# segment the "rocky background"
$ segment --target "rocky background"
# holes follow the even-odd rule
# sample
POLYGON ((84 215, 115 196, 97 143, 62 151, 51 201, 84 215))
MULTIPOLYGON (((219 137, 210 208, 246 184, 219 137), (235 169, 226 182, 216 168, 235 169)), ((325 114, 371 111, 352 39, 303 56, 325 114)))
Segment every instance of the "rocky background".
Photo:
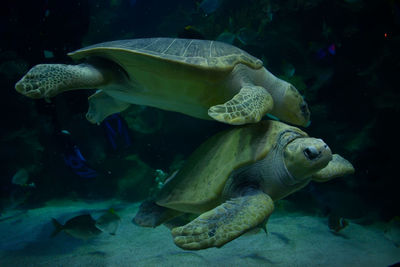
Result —
POLYGON ((126 123, 131 142, 129 146, 121 145, 115 149, 110 145, 104 125, 93 125, 86 121, 87 99, 94 91, 72 91, 56 97, 49 104, 43 100, 34 101, 18 94, 13 86, 33 65, 41 63, 72 63, 65 53, 90 44, 111 40, 160 36, 215 39, 231 43, 262 59, 270 71, 295 85, 306 98, 312 112, 312 125, 305 130, 312 136, 323 138, 335 153, 339 153, 351 161, 356 169, 356 174, 323 184, 313 184, 288 198, 285 209, 298 209, 323 216, 332 213, 351 219, 364 218, 366 222, 380 219, 388 221, 400 214, 398 202, 398 154, 399 90, 397 81, 400 68, 400 2, 396 0, 342 0, 338 1, 318 0, 206 0, 202 1, 174 0, 165 1, 153 0, 71 0, 67 1, 41 0, 34 1, 6 0, 0 11, 0 86, 2 90, 0 105, 3 116, 0 134, 0 188, 1 196, 0 213, 6 209, 40 206, 46 201, 56 198, 81 198, 92 200, 115 197, 131 201, 139 201, 155 193, 166 177, 181 166, 187 156, 204 140, 228 126, 214 122, 202 121, 179 114, 146 107, 132 107, 120 115, 126 123), (94 178, 82 178, 75 174, 64 162, 65 147, 60 134, 63 129, 70 132, 73 143, 77 145, 89 164, 99 174, 94 178), (15 183, 16 178, 22 179, 24 183, 15 183))

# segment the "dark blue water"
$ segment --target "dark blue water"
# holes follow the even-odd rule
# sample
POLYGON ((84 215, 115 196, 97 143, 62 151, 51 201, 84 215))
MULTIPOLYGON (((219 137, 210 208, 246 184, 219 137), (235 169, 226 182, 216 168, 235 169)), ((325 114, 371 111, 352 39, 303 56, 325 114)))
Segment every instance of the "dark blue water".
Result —
MULTIPOLYGON (((304 215, 326 218, 333 215, 367 227, 371 225, 381 224, 397 230, 396 217, 400 215, 398 200, 398 152, 400 148, 396 128, 399 116, 398 72, 400 68, 399 1, 317 1, 255 1, 221 0, 187 1, 126 0, 16 1, 6 0, 0 9, 0 83, 2 90, 0 105, 3 116, 0 134, 0 193, 0 220, 44 207, 46 202, 58 200, 74 200, 95 203, 115 199, 127 205, 120 209, 129 224, 136 211, 126 212, 126 207, 156 196, 168 176, 180 169, 194 150, 213 135, 232 126, 211 120, 204 120, 152 107, 133 105, 128 109, 98 125, 89 123, 85 117, 88 107, 88 99, 97 89, 69 91, 47 100, 41 99, 34 100, 20 94, 14 89, 15 83, 35 65, 46 63, 75 64, 66 54, 83 47, 106 41, 152 37, 174 37, 225 41, 262 60, 265 67, 276 76, 294 85, 307 102, 311 112, 311 126, 303 128, 310 136, 323 139, 333 152, 341 155, 353 164, 356 173, 324 183, 313 183, 286 198, 285 216, 294 210, 304 215)), ((29 221, 27 215, 18 215, 18 220, 29 221)))

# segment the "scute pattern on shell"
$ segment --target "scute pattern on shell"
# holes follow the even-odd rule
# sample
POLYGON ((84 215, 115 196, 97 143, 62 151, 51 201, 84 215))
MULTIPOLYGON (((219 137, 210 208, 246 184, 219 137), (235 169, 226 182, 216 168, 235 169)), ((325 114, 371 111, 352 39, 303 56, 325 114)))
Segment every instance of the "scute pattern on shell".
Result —
POLYGON ((265 120, 255 124, 232 128, 217 134, 210 138, 200 146, 193 153, 186 161, 185 165, 171 181, 166 184, 160 193, 157 198, 157 204, 162 206, 187 212, 205 212, 219 204, 222 191, 229 176, 233 171, 247 165, 252 164, 266 156, 272 148, 276 146, 279 138, 282 134, 286 138, 290 138, 292 132, 304 136, 308 135, 299 129, 276 121, 265 120))
POLYGON ((241 63, 255 69, 262 68, 263 62, 244 51, 232 45, 216 41, 189 39, 165 38, 145 38, 143 39, 121 40, 102 43, 83 48, 69 54, 74 58, 81 58, 86 57, 87 52, 93 53, 96 49, 100 54, 103 49, 112 50, 124 50, 139 54, 153 56, 162 59, 183 63, 194 66, 206 68, 219 68, 224 69, 229 68, 233 68, 236 64, 241 63))

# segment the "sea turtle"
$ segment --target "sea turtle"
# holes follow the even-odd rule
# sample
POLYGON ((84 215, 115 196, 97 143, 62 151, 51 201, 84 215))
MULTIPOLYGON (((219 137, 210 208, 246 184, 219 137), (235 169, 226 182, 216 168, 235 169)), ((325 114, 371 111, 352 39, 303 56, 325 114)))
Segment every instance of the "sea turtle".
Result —
POLYGON ((146 105, 166 110, 180 112, 200 119, 212 119, 234 125, 258 122, 267 113, 293 124, 304 126, 308 124, 310 113, 306 103, 293 85, 276 77, 263 67, 262 61, 234 46, 221 42, 205 40, 166 38, 146 38, 140 39, 112 41, 93 45, 68 54, 73 60, 83 62, 78 65, 50 64, 40 64, 33 67, 15 86, 16 90, 22 94, 32 98, 49 98, 67 90, 98 88, 97 92, 89 97, 89 110, 86 118, 93 123, 99 123, 107 116, 126 109, 130 104, 146 105))
POLYGON ((274 202, 304 187, 311 181, 325 182, 333 178, 354 172, 353 165, 337 154, 332 154, 330 148, 320 139, 309 137, 306 133, 295 127, 276 121, 263 120, 257 124, 251 124, 233 128, 213 136, 204 143, 192 154, 179 172, 167 182, 155 199, 143 202, 134 219, 135 223, 143 226, 154 227, 163 223, 174 217, 184 213, 202 214, 186 225, 173 228, 172 233, 175 244, 184 249, 202 249, 210 247, 220 247, 250 230, 260 226, 264 227, 274 208, 274 202))

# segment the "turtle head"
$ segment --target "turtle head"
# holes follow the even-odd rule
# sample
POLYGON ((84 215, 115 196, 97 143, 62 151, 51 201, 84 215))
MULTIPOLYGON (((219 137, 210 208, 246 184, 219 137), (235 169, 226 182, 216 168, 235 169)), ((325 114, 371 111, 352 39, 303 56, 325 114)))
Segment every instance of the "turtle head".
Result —
POLYGON ((278 109, 277 112, 280 115, 278 117, 284 121, 288 122, 295 125, 303 126, 305 127, 309 125, 310 119, 310 112, 307 103, 295 87, 289 83, 286 83, 282 98, 280 99, 280 103, 275 107, 278 109))
POLYGON ((314 174, 325 167, 332 159, 332 153, 330 149, 323 140, 315 138, 305 137, 301 137, 292 141, 285 147, 284 152, 284 159, 286 167, 290 174, 297 180, 301 180, 309 178, 314 174))

